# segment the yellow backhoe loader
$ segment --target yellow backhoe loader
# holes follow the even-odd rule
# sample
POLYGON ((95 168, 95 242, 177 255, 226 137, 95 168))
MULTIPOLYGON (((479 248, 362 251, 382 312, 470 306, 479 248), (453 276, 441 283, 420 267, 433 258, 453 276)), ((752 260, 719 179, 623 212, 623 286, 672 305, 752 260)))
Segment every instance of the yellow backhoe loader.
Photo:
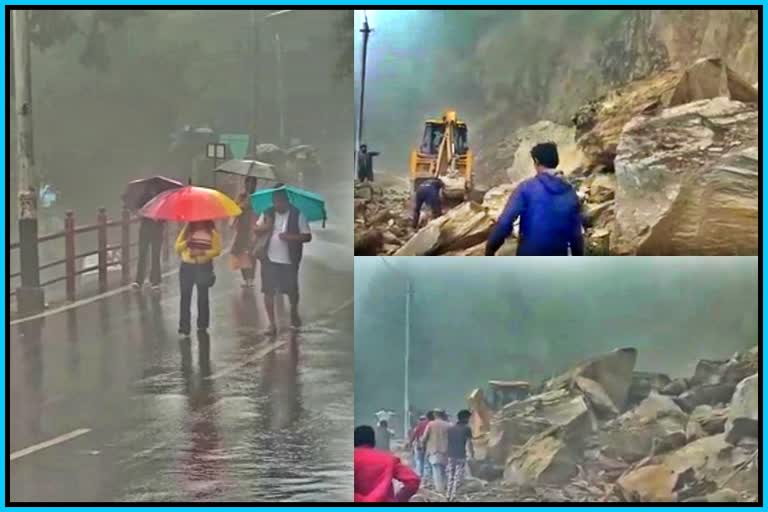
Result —
POLYGON ((443 194, 447 199, 460 200, 468 200, 473 187, 473 156, 468 146, 468 132, 466 123, 458 119, 456 111, 446 111, 440 120, 426 120, 422 140, 418 149, 412 151, 410 157, 410 177, 414 191, 422 181, 432 178, 440 178, 445 184, 443 194))

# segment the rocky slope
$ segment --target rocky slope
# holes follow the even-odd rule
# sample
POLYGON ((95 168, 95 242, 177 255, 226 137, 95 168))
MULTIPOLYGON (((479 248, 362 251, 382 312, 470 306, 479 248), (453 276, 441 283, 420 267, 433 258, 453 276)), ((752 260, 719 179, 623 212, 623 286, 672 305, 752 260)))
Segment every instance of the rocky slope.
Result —
MULTIPOLYGON (((362 242, 355 254, 436 255, 483 255, 483 244, 515 185, 532 174, 530 147, 538 141, 555 140, 562 154, 560 169, 574 186, 582 202, 587 253, 598 255, 755 255, 758 251, 758 202, 759 166, 757 89, 718 59, 704 58, 681 70, 668 69, 622 86, 580 107, 572 117, 573 128, 545 121, 519 129, 487 150, 485 164, 495 166, 504 183, 482 193, 482 202, 466 202, 415 232, 410 226, 408 191, 387 188, 358 188, 356 207, 356 233, 362 242)), ((514 254, 514 239, 499 254, 514 254)))
POLYGON ((474 58, 479 62, 477 71, 478 79, 489 113, 476 128, 477 170, 479 180, 490 187, 504 180, 503 169, 493 165, 495 146, 519 129, 543 119, 567 126, 573 112, 584 103, 622 85, 668 69, 683 69, 702 57, 717 57, 751 84, 758 80, 758 14, 756 10, 664 10, 585 11, 580 12, 532 11, 493 27, 478 42, 474 58), (540 32, 531 35, 531 27, 546 27, 550 37, 540 32), (526 59, 514 59, 520 53, 532 56, 526 59))

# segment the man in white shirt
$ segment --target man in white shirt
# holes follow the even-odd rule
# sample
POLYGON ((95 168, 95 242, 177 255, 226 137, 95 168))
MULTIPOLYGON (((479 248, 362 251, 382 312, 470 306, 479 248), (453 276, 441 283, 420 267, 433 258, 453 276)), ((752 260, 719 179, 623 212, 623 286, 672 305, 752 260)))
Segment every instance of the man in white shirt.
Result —
POLYGON ((298 273, 303 251, 303 244, 310 242, 312 237, 307 220, 301 212, 289 203, 285 190, 276 190, 273 194, 273 208, 265 212, 256 231, 271 234, 266 249, 266 256, 262 260, 261 270, 262 292, 264 296, 264 302, 270 324, 268 333, 274 335, 277 331, 274 310, 274 298, 276 294, 283 294, 289 297, 291 308, 291 325, 297 328, 302 324, 298 312, 299 293, 298 282, 298 273))

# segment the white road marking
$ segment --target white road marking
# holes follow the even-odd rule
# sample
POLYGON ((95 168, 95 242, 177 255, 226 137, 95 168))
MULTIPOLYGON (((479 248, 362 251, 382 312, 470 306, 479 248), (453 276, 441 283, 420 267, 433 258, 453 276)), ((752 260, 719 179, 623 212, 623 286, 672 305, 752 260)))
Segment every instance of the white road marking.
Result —
MULTIPOLYGON (((285 346, 289 341, 283 338, 278 340, 263 348, 251 356, 235 364, 225 368, 214 374, 207 376, 206 379, 211 380, 215 380, 221 377, 229 374, 265 357, 267 355, 285 346)), ((353 304, 354 299, 349 299, 333 309, 322 314, 320 318, 306 325, 308 327, 318 324, 326 317, 332 316, 353 304)))
MULTIPOLYGON (((11 326, 33 320, 46 317, 72 309, 81 306, 96 302, 102 299, 119 294, 130 289, 132 285, 128 285, 85 299, 79 300, 63 306, 34 315, 12 320, 10 323, 11 326)), ((175 269, 163 274, 164 278, 179 272, 175 269)))
POLYGON ((50 447, 73 439, 90 432, 91 428, 81 428, 49 440, 23 449, 10 454, 10 462, 25 456, 50 447))
POLYGON ((219 372, 215 374, 207 376, 206 379, 210 380, 214 380, 240 369, 264 357, 270 353, 286 345, 288 341, 284 339, 266 346, 257 352, 257 353, 246 359, 234 365, 232 365, 223 369, 219 372))

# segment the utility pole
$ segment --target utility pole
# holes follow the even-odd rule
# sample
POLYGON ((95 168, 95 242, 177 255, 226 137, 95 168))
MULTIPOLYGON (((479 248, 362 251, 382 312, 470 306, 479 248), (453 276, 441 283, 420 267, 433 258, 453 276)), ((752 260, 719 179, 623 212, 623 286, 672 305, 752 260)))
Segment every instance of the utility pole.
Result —
POLYGON ((357 136, 357 148, 362 143, 363 127, 364 106, 365 88, 368 40, 372 29, 370 29, 366 14, 362 29, 359 30, 363 35, 362 60, 361 77, 361 88, 359 110, 357 136))
POLYGON ((251 54, 252 60, 251 69, 252 73, 251 80, 251 90, 252 88, 251 105, 250 136, 251 157, 255 157, 256 151, 260 136, 259 130, 260 108, 260 95, 258 71, 259 62, 260 38, 259 28, 260 21, 256 10, 250 10, 250 16, 251 54))
POLYGON ((407 279, 405 314, 405 344, 404 367, 404 407, 405 411, 404 416, 404 438, 407 439, 410 428, 410 414, 409 391, 409 377, 410 355, 410 319, 411 307, 412 287, 411 280, 407 279))
POLYGON ((358 161, 358 153, 361 143, 362 145, 363 127, 364 103, 367 56, 367 52, 368 40, 372 30, 369 26, 366 13, 363 26, 360 30, 363 36, 362 58, 361 79, 361 88, 356 139, 354 155, 355 155, 355 160, 353 168, 356 176, 358 161))
POLYGON ((411 303, 413 292, 412 280, 407 274, 392 266, 386 258, 381 257, 381 261, 394 273, 403 279, 406 284, 405 311, 404 344, 404 395, 403 432, 404 438, 407 438, 410 427, 409 372, 410 366, 410 348, 411 314, 411 303))
POLYGON ((281 147, 284 147, 286 143, 285 132, 285 119, 284 104, 283 81, 282 56, 282 51, 279 33, 275 32, 274 38, 276 58, 277 90, 278 99, 279 121, 279 139, 281 147))
POLYGON ((44 297, 40 282, 38 244, 37 193, 32 184, 32 178, 34 167, 31 79, 31 49, 30 45, 28 11, 24 10, 12 10, 13 22, 15 106, 17 121, 17 156, 19 239, 21 286, 17 291, 18 309, 20 313, 27 314, 36 313, 44 310, 44 297))

